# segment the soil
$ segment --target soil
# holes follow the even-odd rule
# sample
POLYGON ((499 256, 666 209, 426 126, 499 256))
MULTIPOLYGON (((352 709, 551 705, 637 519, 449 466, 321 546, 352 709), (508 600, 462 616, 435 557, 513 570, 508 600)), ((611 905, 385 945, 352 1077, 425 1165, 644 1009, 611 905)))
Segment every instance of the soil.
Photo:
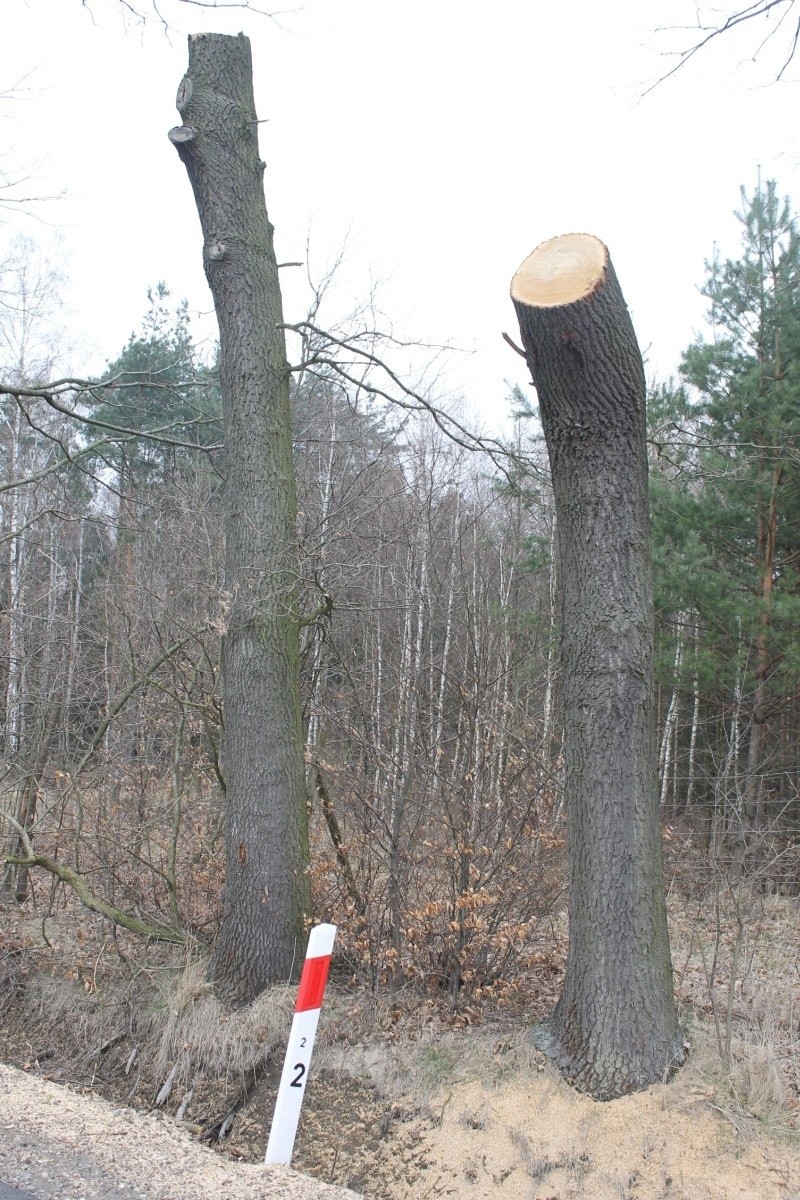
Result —
POLYGON ((256 1012, 256 1026, 273 1049, 228 1073, 197 1071, 197 1062, 241 1021, 239 1049, 252 1038, 247 1016, 211 1008, 203 975, 178 966, 117 964, 118 978, 102 979, 105 960, 93 948, 80 971, 74 944, 63 961, 30 945, 7 951, 0 1007, 0 1060, 14 1065, 0 1067, 0 1178, 45 1200, 190 1200, 208 1194, 231 1200, 334 1200, 358 1194, 378 1200, 573 1200, 800 1200, 800 1030, 798 1026, 798 905, 779 898, 759 903, 744 977, 724 972, 721 964, 732 963, 727 931, 705 930, 697 916, 676 915, 673 922, 677 986, 690 1042, 689 1062, 671 1082, 604 1105, 572 1090, 530 1042, 531 1013, 449 1023, 436 1005, 419 998, 385 1008, 336 986, 328 990, 291 1170, 261 1166, 274 1103, 289 1010, 277 1012, 277 1036, 256 1012), (134 993, 130 977, 170 971, 171 985, 134 993), (711 979, 696 946, 717 935, 720 967, 711 979), (155 1100, 182 1048, 189 1056, 159 1108, 155 1100), (141 1024, 143 1004, 156 990, 164 1004, 141 1024), (170 1049, 167 1058, 147 1054, 144 1032, 170 1049), (205 1143, 235 1109, 230 1131, 211 1148, 205 1143), (719 1037, 730 1040, 723 1063, 719 1037))
POLYGON ((795 1200, 800 1194, 800 1154, 794 1144, 743 1130, 709 1106, 715 1092, 691 1069, 671 1084, 604 1105, 576 1093, 526 1044, 501 1038, 492 1045, 484 1032, 462 1031, 428 1041, 422 1072, 413 1080, 419 1103, 393 1101, 374 1085, 353 1077, 380 1063, 375 1047, 351 1047, 349 1068, 323 1069, 310 1081, 294 1164, 316 1180, 289 1169, 261 1167, 275 1079, 264 1078, 220 1154, 197 1142, 194 1123, 178 1124, 163 1112, 139 1112, 107 1102, 87 1086, 84 1094, 30 1072, 0 1066, 0 1177, 45 1199, 187 1200, 207 1193, 235 1200, 299 1200, 352 1198, 354 1193, 318 1181, 348 1182, 366 1195, 388 1200, 458 1197, 473 1200, 565 1200, 572 1197, 619 1200, 795 1200))

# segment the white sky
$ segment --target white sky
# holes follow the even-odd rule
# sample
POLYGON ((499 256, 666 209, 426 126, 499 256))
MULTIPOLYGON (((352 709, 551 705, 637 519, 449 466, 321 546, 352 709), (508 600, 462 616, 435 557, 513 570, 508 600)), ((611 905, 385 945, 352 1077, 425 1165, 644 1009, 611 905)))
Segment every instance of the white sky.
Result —
MULTIPOLYGON (((799 198, 798 83, 771 83, 772 60, 744 61, 768 27, 748 25, 642 99, 640 93, 672 64, 666 52, 691 40, 691 33, 656 33, 657 27, 692 24, 694 0, 483 0, 309 0, 279 23, 237 10, 212 12, 165 0, 159 6, 175 25, 172 33, 124 20, 122 0, 3 0, 0 22, 0 91, 25 80, 17 96, 0 105, 0 165, 32 166, 35 191, 66 193, 41 211, 48 225, 18 214, 0 214, 0 243, 20 230, 47 241, 57 227, 70 280, 72 369, 98 368, 117 353, 144 313, 146 288, 161 279, 195 311, 208 313, 211 303, 202 272, 199 225, 186 173, 165 134, 179 119, 173 99, 187 63, 186 31, 247 32, 252 42, 262 155, 267 160, 266 191, 280 261, 301 258, 310 232, 312 272, 321 276, 348 240, 330 316, 355 308, 378 282, 380 303, 400 335, 464 348, 442 361, 441 391, 464 397, 492 425, 506 413, 507 383, 527 384, 524 365, 500 339, 503 329, 518 337, 508 291, 511 275, 534 246, 549 236, 581 229, 607 242, 653 376, 673 373, 706 308, 698 290, 715 241, 725 253, 737 253, 738 186, 774 176, 782 192, 799 198)), ((286 318, 303 316, 302 271, 283 271, 286 318)))

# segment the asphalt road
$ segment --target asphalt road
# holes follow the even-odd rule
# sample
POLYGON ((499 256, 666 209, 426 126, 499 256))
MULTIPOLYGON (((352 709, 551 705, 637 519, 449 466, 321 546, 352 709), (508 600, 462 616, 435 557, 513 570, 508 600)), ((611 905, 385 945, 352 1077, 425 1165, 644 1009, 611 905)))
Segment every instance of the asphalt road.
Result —
POLYGON ((29 1193, 21 1191, 14 1188, 0 1180, 0 1200, 37 1200, 29 1193))

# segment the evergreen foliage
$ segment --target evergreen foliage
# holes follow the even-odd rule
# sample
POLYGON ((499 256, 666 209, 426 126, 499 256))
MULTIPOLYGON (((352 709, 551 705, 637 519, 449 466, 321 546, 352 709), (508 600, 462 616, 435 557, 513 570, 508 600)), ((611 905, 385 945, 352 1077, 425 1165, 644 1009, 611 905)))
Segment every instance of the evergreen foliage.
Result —
POLYGON ((114 385, 103 389, 92 416, 106 428, 111 438, 117 433, 116 450, 109 456, 127 486, 142 486, 166 479, 173 472, 198 461, 198 452, 222 447, 221 403, 216 370, 202 361, 191 334, 186 302, 171 308, 169 288, 162 282, 147 292, 149 307, 139 331, 132 334, 119 356, 108 364, 104 382, 114 385))
POLYGON ((656 599, 660 617, 660 663, 664 707, 683 704, 683 717, 668 733, 675 745, 662 749, 662 770, 667 759, 680 766, 671 785, 673 810, 699 795, 693 773, 701 764, 706 779, 705 796, 712 818, 753 827, 790 810, 797 783, 796 745, 800 598, 798 591, 798 552, 800 548, 800 493, 798 489, 798 454, 800 450, 800 239, 789 201, 780 199, 775 183, 767 182, 750 196, 742 189, 740 257, 709 261, 704 292, 709 301, 710 336, 700 337, 685 352, 681 368, 682 384, 658 388, 650 400, 652 506, 656 549, 656 599), (689 744, 697 752, 690 769, 689 744))

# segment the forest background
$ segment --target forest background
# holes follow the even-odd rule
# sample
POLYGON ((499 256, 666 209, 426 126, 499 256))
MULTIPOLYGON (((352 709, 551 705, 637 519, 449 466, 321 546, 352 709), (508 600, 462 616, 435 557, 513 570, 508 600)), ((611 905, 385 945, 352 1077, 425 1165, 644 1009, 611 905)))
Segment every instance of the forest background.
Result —
MULTIPOLYGON (((546 461, 531 392, 508 388, 511 434, 475 439, 431 387, 398 388, 370 364, 344 377, 310 332, 300 349, 305 366, 294 373, 294 450, 299 489, 304 729, 312 831, 315 914, 340 925, 340 981, 391 997, 421 995, 459 1019, 529 1005, 532 978, 547 988, 560 969, 564 846, 555 528, 546 461)), ((44 854, 74 871, 95 897, 198 948, 212 941, 220 907, 223 771, 218 641, 226 619, 220 500, 225 474, 214 353, 165 285, 154 281, 141 325, 123 345, 110 347, 100 387, 66 388, 60 409, 36 394, 3 401, 1 445, 3 802, 44 854)), ((675 363, 674 380, 652 383, 649 407, 651 490, 655 551, 661 803, 668 843, 682 848, 674 869, 714 913, 724 900, 743 945, 742 896, 796 895, 800 880, 798 569, 798 362, 800 354, 800 247, 793 204, 769 179, 756 178, 738 199, 739 247, 710 257, 702 283, 709 324, 675 363)), ((8 241, 0 279, 2 378, 25 393, 62 374, 57 333, 63 271, 28 233, 8 241)), ((8 867, 3 880, 6 902, 25 904, 41 924, 75 900, 68 881, 8 867)), ((368 302, 333 330, 384 358, 395 352, 368 302)), ((311 285, 313 321, 321 320, 335 274, 311 285)), ((74 970, 85 977, 100 924, 74 970)), ((730 1027, 721 1011, 720 1046, 730 1054, 730 1027)))

